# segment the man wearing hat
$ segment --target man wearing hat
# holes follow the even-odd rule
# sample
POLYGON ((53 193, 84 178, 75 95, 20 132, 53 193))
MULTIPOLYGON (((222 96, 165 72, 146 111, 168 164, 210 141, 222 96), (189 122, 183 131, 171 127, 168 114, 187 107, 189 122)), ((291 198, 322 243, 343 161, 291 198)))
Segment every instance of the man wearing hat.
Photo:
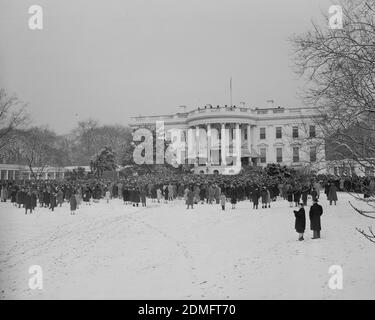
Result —
POLYGON ((313 204, 310 209, 309 213, 310 223, 311 230, 313 231, 313 238, 311 239, 316 239, 320 238, 321 224, 321 218, 320 218, 323 213, 323 209, 321 205, 318 204, 318 200, 314 198, 313 204))

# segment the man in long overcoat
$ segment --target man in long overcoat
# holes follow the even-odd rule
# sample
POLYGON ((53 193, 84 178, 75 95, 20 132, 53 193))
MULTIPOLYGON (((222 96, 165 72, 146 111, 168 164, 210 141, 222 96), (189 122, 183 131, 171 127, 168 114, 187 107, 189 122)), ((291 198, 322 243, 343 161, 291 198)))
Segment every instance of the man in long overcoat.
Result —
POLYGON ((337 194, 337 186, 336 188, 335 184, 331 184, 328 192, 328 199, 331 206, 332 204, 332 200, 336 206, 337 199, 338 201, 337 194))
POLYGON ((322 206, 317 203, 317 199, 316 198, 313 204, 310 209, 309 213, 310 223, 310 227, 313 232, 313 238, 311 239, 316 239, 320 238, 321 224, 321 215, 323 214, 323 210, 322 206))
POLYGON ((295 229, 299 235, 299 241, 303 241, 304 240, 303 235, 305 231, 306 220, 305 216, 305 212, 304 208, 303 203, 300 203, 299 206, 299 210, 294 210, 295 220, 295 229))

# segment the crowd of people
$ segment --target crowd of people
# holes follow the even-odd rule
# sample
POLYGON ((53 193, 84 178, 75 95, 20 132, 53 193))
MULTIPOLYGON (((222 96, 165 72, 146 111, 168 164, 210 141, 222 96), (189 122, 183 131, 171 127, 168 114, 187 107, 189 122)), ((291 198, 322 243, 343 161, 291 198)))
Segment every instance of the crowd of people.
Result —
POLYGON ((236 208, 236 204, 240 201, 250 200, 254 210, 270 208, 272 204, 278 197, 287 201, 290 207, 299 207, 299 211, 295 210, 296 220, 296 230, 300 235, 303 223, 299 217, 304 216, 304 208, 309 196, 315 204, 324 193, 330 205, 336 205, 338 200, 337 191, 362 192, 365 198, 375 194, 375 179, 361 177, 335 178, 327 175, 313 176, 300 176, 270 175, 260 171, 233 176, 219 175, 198 175, 183 173, 134 175, 120 178, 116 181, 108 181, 98 178, 75 180, 38 180, 10 181, 4 182, 1 186, 0 200, 4 202, 8 200, 15 206, 25 209, 25 214, 31 213, 39 207, 49 208, 53 212, 56 207, 68 202, 70 206, 70 212, 73 216, 81 205, 89 205, 103 199, 107 202, 115 198, 121 198, 125 205, 147 207, 147 199, 152 202, 167 203, 184 198, 187 209, 193 209, 195 205, 207 203, 220 205, 222 210, 226 210, 226 204, 230 202, 232 210, 236 208))

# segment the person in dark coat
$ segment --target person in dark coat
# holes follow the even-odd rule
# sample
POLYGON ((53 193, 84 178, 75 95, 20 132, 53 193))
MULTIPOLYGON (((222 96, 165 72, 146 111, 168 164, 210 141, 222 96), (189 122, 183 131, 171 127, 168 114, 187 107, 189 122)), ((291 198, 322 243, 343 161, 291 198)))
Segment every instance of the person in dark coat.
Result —
POLYGON ((71 193, 71 195, 69 201, 70 205, 71 215, 75 215, 75 212, 77 208, 77 201, 76 197, 74 193, 71 193))
POLYGON ((235 208, 237 201, 237 195, 238 197, 236 189, 237 188, 231 187, 230 194, 231 201, 232 207, 232 209, 236 209, 235 208))
POLYGON ((163 190, 164 190, 164 197, 165 203, 168 203, 169 195, 169 193, 168 186, 166 185, 163 190))
POLYGON ((25 214, 27 214, 27 212, 29 209, 31 214, 32 212, 32 200, 31 193, 29 190, 24 196, 24 200, 25 214))
POLYGON ((31 202, 32 210, 36 210, 35 209, 37 205, 37 193, 35 190, 31 192, 31 202))
POLYGON ((293 207, 293 190, 291 186, 289 185, 286 192, 287 197, 287 201, 289 202, 290 207, 293 207))
POLYGON ((128 196, 128 189, 124 186, 122 190, 122 196, 124 204, 127 204, 129 199, 128 196))
POLYGON ((17 204, 16 197, 17 193, 17 189, 15 188, 13 188, 11 192, 11 202, 15 207, 17 204))
POLYGON ((262 208, 267 208, 268 198, 268 193, 265 187, 263 187, 261 191, 261 194, 262 208))
POLYGON ((49 202, 50 204, 49 209, 51 209, 53 213, 54 212, 54 208, 57 206, 56 195, 56 194, 53 189, 52 191, 51 189, 49 202))
POLYGON ((70 186, 69 188, 68 186, 65 190, 64 196, 67 201, 71 201, 70 200, 72 193, 70 186))
POLYGON ((194 192, 189 188, 186 195, 187 199, 186 200, 187 208, 188 210, 191 205, 191 209, 193 209, 194 201, 194 192))
POLYGON ((337 194, 337 186, 336 188, 335 184, 331 184, 328 192, 328 199, 331 206, 332 204, 332 200, 336 206, 337 199, 338 201, 337 194))
POLYGON ((303 236, 305 231, 306 223, 305 211, 303 203, 300 203, 299 206, 299 210, 294 210, 295 220, 295 229, 299 235, 298 241, 299 240, 300 241, 304 240, 304 237, 303 236))
POLYGON ((310 190, 308 189, 310 189, 308 185, 305 185, 302 189, 302 201, 305 207, 307 204, 308 194, 310 190))
POLYGON ((321 216, 323 213, 323 208, 317 203, 317 199, 316 199, 313 204, 310 208, 309 214, 310 222, 310 227, 313 232, 313 238, 311 239, 316 239, 320 238, 321 224, 321 216))
POLYGON ((326 194, 327 199, 328 201, 328 196, 331 185, 331 183, 329 182, 325 185, 324 190, 325 195, 326 194))
POLYGON ((206 196, 206 192, 208 192, 208 188, 207 190, 204 186, 202 186, 199 192, 199 196, 200 198, 201 204, 204 204, 205 197, 207 199, 209 198, 207 194, 206 196))
POLYGON ((259 188, 256 187, 252 192, 251 195, 251 199, 253 203, 253 209, 258 209, 260 194, 259 188))
POLYGON ((295 208, 296 207, 299 205, 301 196, 301 191, 299 187, 297 186, 296 186, 293 193, 293 200, 295 204, 295 208))
POLYGON ((18 205, 18 208, 21 208, 21 205, 24 205, 25 195, 24 189, 21 189, 17 191, 16 196, 16 201, 18 205))
POLYGON ((118 187, 117 185, 113 185, 112 190, 112 194, 113 198, 117 198, 118 196, 118 190, 119 192, 118 187))
POLYGON ((140 192, 140 196, 143 208, 144 207, 146 207, 146 197, 147 191, 145 187, 141 188, 140 192))
POLYGON ((45 189, 43 192, 43 202, 44 206, 48 208, 50 203, 50 196, 49 192, 45 189))
POLYGON ((57 201, 57 205, 59 205, 61 207, 64 201, 64 195, 62 190, 60 188, 57 193, 57 198, 56 196, 57 201))
POLYGON ((151 194, 152 202, 156 202, 157 196, 157 189, 156 185, 152 185, 151 192, 151 194))
POLYGON ((139 188, 137 188, 133 190, 133 206, 137 206, 138 208, 140 201, 140 193, 139 188))

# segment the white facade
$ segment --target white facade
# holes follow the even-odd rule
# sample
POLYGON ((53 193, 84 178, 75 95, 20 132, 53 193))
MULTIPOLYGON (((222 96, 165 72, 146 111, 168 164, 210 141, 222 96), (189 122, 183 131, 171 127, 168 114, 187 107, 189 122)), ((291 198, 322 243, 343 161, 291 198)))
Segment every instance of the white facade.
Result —
POLYGON ((250 109, 243 105, 239 107, 214 107, 209 105, 189 112, 177 113, 173 115, 157 116, 142 116, 134 117, 131 126, 134 130, 144 127, 155 128, 157 122, 163 122, 167 133, 169 129, 179 129, 183 131, 185 137, 197 152, 192 157, 196 157, 194 169, 196 173, 238 173, 242 166, 249 165, 265 166, 270 163, 276 163, 303 168, 308 168, 317 172, 325 172, 325 150, 323 139, 319 138, 319 131, 314 122, 321 116, 317 110, 312 108, 280 108, 250 109), (227 158, 228 152, 233 155, 233 162, 227 158), (220 139, 225 135, 227 139, 220 139), (202 148, 206 150, 202 155, 202 148), (240 157, 241 161, 235 162, 240 157), (199 157, 196 155, 201 152, 199 157))
POLYGON ((357 161, 350 159, 346 159, 331 161, 327 161, 327 173, 331 174, 335 176, 359 176, 361 177, 366 176, 375 177, 375 158, 370 158, 368 159, 360 159, 357 161))
MULTIPOLYGON (((5 180, 27 180, 32 178, 31 172, 28 166, 24 165, 8 164, 0 164, 0 180, 4 181, 5 180)), ((77 166, 65 167, 55 167, 47 166, 42 168, 34 167, 33 171, 37 178, 41 180, 45 180, 50 179, 50 180, 63 179, 65 175, 65 172, 73 170, 78 168, 77 166)), ((82 167, 87 171, 90 170, 89 166, 82 167)))

